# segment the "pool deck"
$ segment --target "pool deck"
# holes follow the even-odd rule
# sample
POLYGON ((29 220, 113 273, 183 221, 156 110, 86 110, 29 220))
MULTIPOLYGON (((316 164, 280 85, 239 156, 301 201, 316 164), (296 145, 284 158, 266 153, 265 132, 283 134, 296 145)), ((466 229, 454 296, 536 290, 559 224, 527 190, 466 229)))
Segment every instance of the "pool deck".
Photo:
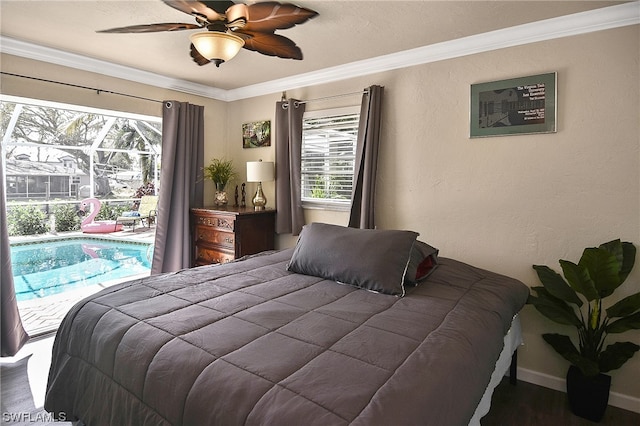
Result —
MULTIPOLYGON (((123 281, 127 281, 142 277, 138 275, 119 280, 111 281, 38 299, 18 301, 18 307, 24 327, 28 334, 33 337, 55 331, 66 314, 73 305, 84 298, 102 289, 123 281)), ((153 243, 155 238, 155 227, 149 228, 139 226, 134 229, 126 228, 122 231, 105 234, 87 234, 80 232, 51 233, 31 236, 10 237, 10 243, 39 242, 46 240, 55 240, 73 237, 103 238, 133 242, 153 243)))
POLYGON ((9 237, 10 243, 40 242, 43 240, 54 240, 63 239, 71 237, 78 237, 119 240, 136 242, 153 243, 155 238, 155 226, 150 228, 145 227, 138 225, 134 230, 127 228, 122 231, 107 233, 84 233, 80 231, 63 232, 55 233, 56 232, 36 235, 22 236, 13 236, 9 237))

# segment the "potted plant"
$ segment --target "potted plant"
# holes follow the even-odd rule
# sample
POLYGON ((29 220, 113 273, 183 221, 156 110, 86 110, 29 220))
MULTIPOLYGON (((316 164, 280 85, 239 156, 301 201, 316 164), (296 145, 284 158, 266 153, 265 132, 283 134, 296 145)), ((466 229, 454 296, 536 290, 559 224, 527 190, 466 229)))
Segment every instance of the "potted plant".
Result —
POLYGON ((552 333, 543 334, 543 338, 563 357, 571 363, 567 376, 567 393, 571 410, 576 415, 598 422, 603 417, 608 401, 611 377, 603 373, 619 368, 639 350, 640 346, 631 342, 617 342, 604 347, 604 341, 608 334, 620 333, 633 329, 640 329, 640 292, 624 298, 603 311, 603 299, 611 295, 625 280, 631 271, 635 261, 636 247, 631 243, 617 239, 592 248, 586 248, 577 264, 564 260, 559 260, 564 278, 549 267, 538 265, 533 266, 543 286, 531 288, 536 295, 530 295, 528 302, 544 315, 559 324, 576 326, 578 342, 577 348, 568 336, 552 333))
POLYGON ((225 188, 229 181, 236 177, 236 173, 234 170, 232 160, 219 159, 215 158, 203 169, 204 173, 204 177, 213 181, 216 187, 215 200, 215 205, 222 205, 227 204, 227 197, 225 188))

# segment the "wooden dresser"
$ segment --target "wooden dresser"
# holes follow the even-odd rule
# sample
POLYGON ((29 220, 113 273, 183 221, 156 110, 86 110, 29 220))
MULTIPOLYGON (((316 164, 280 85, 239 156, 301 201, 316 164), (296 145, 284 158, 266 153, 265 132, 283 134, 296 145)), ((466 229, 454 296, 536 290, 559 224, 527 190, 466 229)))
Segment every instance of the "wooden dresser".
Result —
POLYGON ((274 249, 275 229, 275 210, 271 209, 256 211, 252 207, 212 206, 213 207, 191 208, 191 222, 193 241, 194 259, 194 266, 198 266, 216 263, 225 263, 243 256, 274 249))

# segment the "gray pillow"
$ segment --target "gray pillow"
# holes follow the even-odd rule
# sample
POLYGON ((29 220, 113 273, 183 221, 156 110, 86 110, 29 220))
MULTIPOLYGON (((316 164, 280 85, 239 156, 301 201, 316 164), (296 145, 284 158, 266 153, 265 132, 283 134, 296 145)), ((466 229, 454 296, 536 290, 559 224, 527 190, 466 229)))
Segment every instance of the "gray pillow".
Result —
POLYGON ((411 255, 413 244, 419 234, 414 231, 357 229, 321 223, 313 223, 304 226, 301 232, 287 269, 294 272, 328 279, 382 293, 396 295, 404 295, 403 283, 411 255))

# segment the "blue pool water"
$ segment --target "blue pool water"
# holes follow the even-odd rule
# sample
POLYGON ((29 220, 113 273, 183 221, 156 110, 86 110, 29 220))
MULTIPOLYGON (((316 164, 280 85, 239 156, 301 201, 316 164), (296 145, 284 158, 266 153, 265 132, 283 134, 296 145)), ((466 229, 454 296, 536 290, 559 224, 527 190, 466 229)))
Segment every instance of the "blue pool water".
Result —
POLYGON ((151 244, 135 243, 89 238, 70 239, 14 245, 11 246, 11 259, 17 300, 21 301, 49 296, 82 287, 128 277, 149 272, 153 249, 151 244))

